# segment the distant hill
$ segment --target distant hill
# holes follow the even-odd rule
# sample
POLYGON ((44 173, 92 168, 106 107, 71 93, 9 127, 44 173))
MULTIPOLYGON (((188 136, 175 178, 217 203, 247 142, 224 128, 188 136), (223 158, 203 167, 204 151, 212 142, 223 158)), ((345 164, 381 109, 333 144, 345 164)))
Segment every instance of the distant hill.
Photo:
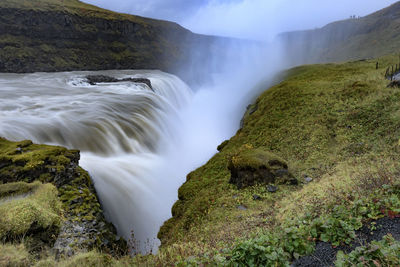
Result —
MULTIPOLYGON (((0 0, 0 72, 18 72, 89 70, 112 69, 158 69, 176 73, 180 65, 189 64, 189 60, 193 58, 191 47, 196 46, 208 50, 212 49, 216 41, 224 39, 194 34, 175 23, 113 12, 83 3, 77 0, 0 0)), ((182 75, 191 76, 190 72, 182 75)))
POLYGON ((278 39, 283 43, 285 52, 292 63, 299 64, 319 62, 333 62, 349 60, 354 60, 377 57, 388 54, 400 52, 400 1, 386 8, 367 16, 359 18, 354 18, 336 22, 326 25, 325 27, 313 30, 290 32, 281 34, 278 39))

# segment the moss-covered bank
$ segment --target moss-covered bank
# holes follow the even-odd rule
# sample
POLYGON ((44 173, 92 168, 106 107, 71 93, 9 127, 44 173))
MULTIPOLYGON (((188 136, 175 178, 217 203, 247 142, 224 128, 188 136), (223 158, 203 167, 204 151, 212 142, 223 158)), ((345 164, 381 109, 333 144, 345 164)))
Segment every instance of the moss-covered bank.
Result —
POLYGON ((386 67, 397 62, 397 56, 388 56, 379 59, 336 64, 301 66, 288 71, 286 80, 263 93, 256 101, 256 110, 251 114, 246 115, 243 126, 231 140, 206 164, 188 175, 187 181, 179 190, 179 198, 172 210, 173 218, 166 222, 159 232, 163 249, 178 247, 185 248, 183 253, 189 255, 199 255, 199 250, 206 254, 215 252, 235 244, 237 239, 246 239, 257 233, 269 231, 273 232, 286 223, 308 216, 313 218, 330 213, 335 205, 345 202, 350 203, 376 189, 380 189, 383 184, 399 183, 399 165, 400 93, 399 88, 387 88, 388 81, 384 77, 386 67), (293 173, 304 184, 296 187, 278 186, 278 193, 272 194, 262 185, 239 190, 229 183, 230 178, 229 163, 237 153, 245 148, 256 149, 262 147, 288 161, 293 173), (254 195, 260 196, 262 200, 255 201, 254 195), (376 71, 377 60, 382 67, 376 71), (306 178, 313 178, 311 184, 306 178))
POLYGON ((126 244, 116 236, 116 232, 113 226, 105 221, 96 193, 88 173, 78 166, 79 156, 79 151, 59 147, 34 144, 30 141, 13 142, 0 138, 0 240, 9 243, 21 243, 35 258, 48 253, 59 256, 71 255, 82 250, 86 251, 96 248, 115 255, 125 254, 126 244))

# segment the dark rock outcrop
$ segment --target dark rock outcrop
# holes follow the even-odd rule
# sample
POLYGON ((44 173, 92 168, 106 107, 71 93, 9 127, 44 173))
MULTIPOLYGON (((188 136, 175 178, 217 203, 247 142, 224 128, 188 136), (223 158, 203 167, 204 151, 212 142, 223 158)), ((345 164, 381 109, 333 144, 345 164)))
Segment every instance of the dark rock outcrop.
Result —
POLYGON ((128 78, 118 79, 113 77, 102 75, 87 75, 86 78, 89 84, 94 85, 98 84, 99 83, 106 83, 125 82, 129 82, 146 84, 149 88, 153 90, 150 80, 145 78, 128 78))
POLYGON ((292 184, 294 185, 298 183, 294 176, 289 172, 287 163, 282 159, 274 154, 261 148, 255 149, 246 149, 241 151, 231 158, 228 167, 231 173, 230 183, 235 184, 239 189, 242 188, 258 184, 292 184))

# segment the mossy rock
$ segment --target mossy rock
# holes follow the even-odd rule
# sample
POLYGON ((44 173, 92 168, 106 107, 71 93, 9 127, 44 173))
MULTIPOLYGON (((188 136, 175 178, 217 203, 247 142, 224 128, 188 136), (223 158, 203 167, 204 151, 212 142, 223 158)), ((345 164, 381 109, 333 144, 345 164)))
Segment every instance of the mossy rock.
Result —
POLYGON ((0 185, 0 191, 7 191, 3 188, 11 188, 15 195, 0 199, 0 238, 3 240, 11 240, 21 236, 24 236, 41 232, 47 233, 44 239, 49 243, 55 240, 55 235, 58 231, 62 220, 62 208, 61 203, 58 198, 58 192, 55 186, 50 184, 42 184, 38 183, 30 184, 17 183, 15 184, 0 185), (30 194, 27 194, 27 188, 31 189, 30 194), (14 189, 20 187, 20 191, 14 189))
POLYGON ((10 197, 23 194, 28 194, 37 189, 41 184, 40 182, 29 183, 21 182, 16 182, 14 183, 0 184, 0 201, 1 203, 1 198, 10 197))
POLYGON ((29 183, 38 180, 45 183, 52 183, 59 187, 70 182, 73 179, 74 173, 80 157, 78 150, 69 150, 63 147, 40 145, 34 144, 28 140, 17 142, 12 142, 0 137, 0 182, 5 183, 24 181, 29 183))
POLYGON ((259 184, 297 184, 297 181, 289 171, 287 162, 273 153, 262 148, 251 149, 243 149, 231 158, 228 167, 231 173, 230 183, 235 184, 239 189, 242 188, 259 184))
POLYGON ((120 255, 126 253, 127 249, 126 241, 118 237, 114 226, 106 221, 93 184, 88 173, 78 165, 80 154, 78 150, 69 150, 62 147, 34 144, 28 140, 13 142, 0 137, 0 214, 5 213, 0 220, 0 237, 5 241, 16 239, 28 235, 32 242, 32 246, 27 246, 28 249, 39 247, 53 248, 57 253, 71 255, 82 249, 98 249, 102 251, 120 255), (79 234, 79 242, 71 243, 75 236, 79 234), (53 193, 45 191, 43 189, 49 190, 53 193))
POLYGON ((228 146, 229 140, 226 140, 222 142, 217 148, 217 149, 220 153, 226 146, 227 144, 228 146))

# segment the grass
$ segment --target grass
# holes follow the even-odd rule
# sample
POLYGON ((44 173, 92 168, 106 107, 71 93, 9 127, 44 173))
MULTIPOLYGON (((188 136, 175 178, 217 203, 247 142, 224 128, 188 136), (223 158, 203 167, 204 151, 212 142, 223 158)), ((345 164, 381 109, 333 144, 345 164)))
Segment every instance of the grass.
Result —
POLYGON ((59 227, 60 227, 62 219, 62 212, 61 203, 58 198, 58 191, 52 184, 42 184, 36 183, 32 185, 24 185, 20 183, 16 184, 12 184, 0 185, 0 188, 6 187, 10 188, 11 187, 19 186, 23 190, 19 194, 26 193, 25 188, 29 187, 34 189, 31 194, 19 199, 10 199, 0 204, 0 240, 12 240, 29 234, 29 231, 36 231, 40 229, 43 231, 56 232, 59 227))
POLYGON ((378 187, 387 179, 398 180, 398 157, 400 129, 400 118, 398 114, 400 107, 400 92, 398 88, 387 88, 388 81, 384 79, 385 67, 396 62, 396 56, 388 56, 376 60, 351 62, 338 64, 312 65, 298 67, 288 71, 286 80, 263 93, 256 101, 258 107, 255 112, 245 117, 243 128, 206 164, 188 175, 187 181, 179 190, 179 199, 172 208, 173 218, 166 222, 159 233, 162 243, 162 250, 177 246, 187 247, 185 253, 195 255, 199 249, 205 253, 211 253, 230 246, 238 239, 244 240, 255 233, 276 227, 293 218, 298 218, 308 213, 317 214, 330 212, 330 207, 354 191, 362 193, 378 187), (315 179, 312 183, 297 187, 281 187, 277 194, 268 194, 264 186, 256 186, 243 190, 238 190, 228 183, 230 175, 227 167, 231 158, 241 150, 244 146, 258 148, 263 147, 287 161, 296 177, 300 180, 306 175, 315 179), (253 201, 253 193, 263 196, 263 201, 253 201), (380 61, 381 69, 375 70, 375 62, 380 61), (238 205, 246 206, 247 210, 237 210, 238 205), (363 188, 362 183, 371 185, 363 188))
POLYGON ((16 245, 18 246, 7 244, 0 244, 0 266, 11 267, 22 267, 29 266, 32 261, 32 257, 31 256, 28 252, 23 245, 16 245))
POLYGON ((156 22, 158 20, 153 20, 131 15, 114 12, 94 6, 94 5, 87 4, 77 0, 33 0, 29 1, 25 0, 4 0, 0 3, 0 7, 5 8, 14 8, 30 10, 41 11, 52 11, 67 12, 71 14, 75 14, 87 16, 101 17, 102 18, 110 19, 127 20, 139 23, 144 23, 152 21, 156 22))

